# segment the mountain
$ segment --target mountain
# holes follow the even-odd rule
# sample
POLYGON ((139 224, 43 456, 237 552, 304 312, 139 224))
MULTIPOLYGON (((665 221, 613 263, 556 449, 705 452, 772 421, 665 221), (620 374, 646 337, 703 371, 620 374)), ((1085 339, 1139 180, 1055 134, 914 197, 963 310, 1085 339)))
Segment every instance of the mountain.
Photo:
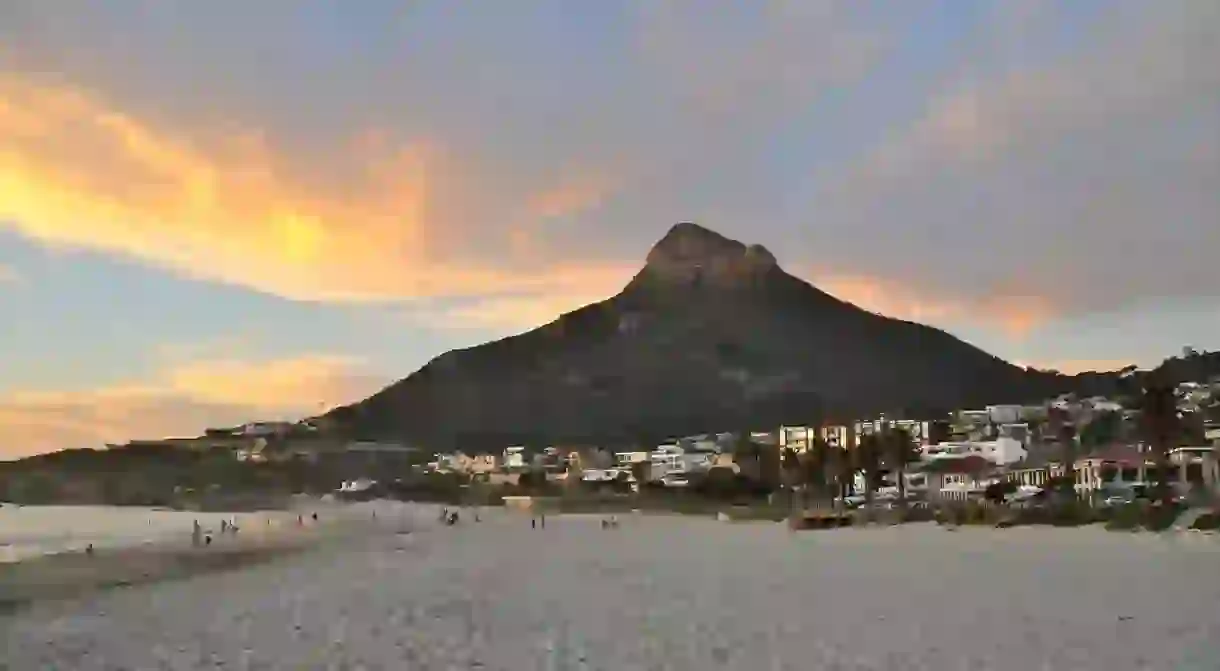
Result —
POLYGON ((439 356, 414 373, 365 400, 327 413, 332 423, 362 437, 404 440, 437 448, 494 449, 511 444, 542 444, 558 441, 615 442, 837 418, 841 420, 880 412, 919 415, 990 403, 1032 400, 1074 386, 1071 378, 1012 365, 936 328, 877 315, 838 299, 783 271, 769 251, 758 245, 745 245, 694 224, 684 222, 671 228, 649 253, 643 268, 618 295, 568 313, 529 332, 439 356))

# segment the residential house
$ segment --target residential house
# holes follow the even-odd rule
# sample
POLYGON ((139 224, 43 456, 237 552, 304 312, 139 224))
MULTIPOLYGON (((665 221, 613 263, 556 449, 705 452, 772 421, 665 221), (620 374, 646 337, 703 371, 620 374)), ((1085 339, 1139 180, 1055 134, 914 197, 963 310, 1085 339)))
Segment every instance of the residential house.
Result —
POLYGON ((251 436, 282 436, 292 431, 295 423, 289 422, 278 421, 276 422, 254 422, 243 425, 239 430, 242 435, 251 436))
POLYGON ((829 446, 842 449, 850 449, 855 447, 855 438, 856 434, 852 425, 830 425, 820 427, 819 433, 823 441, 829 446))
POLYGON ((512 446, 504 449, 501 458, 501 463, 504 470, 511 471, 518 471, 525 470, 529 465, 526 460, 525 447, 521 446, 512 446))
POLYGON ((799 452, 804 452, 808 450, 812 444, 816 431, 812 427, 804 426, 781 426, 779 430, 779 443, 781 447, 799 452))
POLYGON ((630 468, 633 464, 640 463, 647 463, 650 459, 650 451, 635 451, 615 452, 614 457, 615 466, 630 468))
POLYGON ((689 451, 676 444, 667 444, 660 446, 650 454, 650 477, 654 479, 661 478, 674 473, 688 474, 705 471, 712 467, 716 451, 689 451))
POLYGON ((1021 442, 1012 438, 1002 437, 989 441, 962 441, 944 442, 921 447, 921 452, 924 459, 933 460, 944 458, 959 458, 969 456, 979 456, 998 466, 1005 466, 1018 463, 1027 457, 1028 452, 1021 442))
POLYGON ((926 492, 929 500, 948 501, 960 501, 981 497, 987 486, 998 480, 996 464, 983 456, 971 454, 964 456, 957 456, 931 460, 920 464, 913 470, 924 475, 926 492))
POLYGON ((750 431, 750 441, 756 443, 766 445, 776 446, 780 445, 780 431, 750 431))
POLYGON ((568 472, 580 472, 592 469, 606 469, 614 465, 615 461, 614 456, 609 451, 594 447, 579 447, 575 448, 567 448, 564 460, 568 472))

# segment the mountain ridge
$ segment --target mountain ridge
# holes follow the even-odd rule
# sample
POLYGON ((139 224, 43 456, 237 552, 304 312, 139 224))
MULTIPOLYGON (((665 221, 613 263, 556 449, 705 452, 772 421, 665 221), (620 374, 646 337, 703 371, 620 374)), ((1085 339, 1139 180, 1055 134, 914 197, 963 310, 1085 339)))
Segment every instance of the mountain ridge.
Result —
POLYGON ((955 408, 1002 402, 1026 402, 1076 388, 1075 378, 1019 367, 934 327, 875 314, 837 298, 784 271, 766 247, 745 244, 686 221, 675 225, 650 249, 643 267, 618 294, 572 311, 524 333, 440 355, 415 372, 362 401, 330 411, 325 416, 351 434, 448 448, 491 449, 514 443, 581 442, 628 442, 682 434, 855 417, 879 413, 932 416, 955 408))

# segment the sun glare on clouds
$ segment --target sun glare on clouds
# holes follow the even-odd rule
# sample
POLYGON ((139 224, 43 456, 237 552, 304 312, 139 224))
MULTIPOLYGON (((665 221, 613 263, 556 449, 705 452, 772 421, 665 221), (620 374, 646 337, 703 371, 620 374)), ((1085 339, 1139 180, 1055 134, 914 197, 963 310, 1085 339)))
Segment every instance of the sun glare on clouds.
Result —
POLYGON ((367 372, 364 363, 356 358, 321 354, 306 354, 270 360, 252 360, 233 358, 189 360, 170 364, 149 379, 133 380, 85 391, 25 391, 0 394, 0 460, 69 447, 96 447, 137 438, 197 435, 207 428, 268 419, 294 419, 318 413, 330 407, 365 397, 388 383, 387 379, 367 372))

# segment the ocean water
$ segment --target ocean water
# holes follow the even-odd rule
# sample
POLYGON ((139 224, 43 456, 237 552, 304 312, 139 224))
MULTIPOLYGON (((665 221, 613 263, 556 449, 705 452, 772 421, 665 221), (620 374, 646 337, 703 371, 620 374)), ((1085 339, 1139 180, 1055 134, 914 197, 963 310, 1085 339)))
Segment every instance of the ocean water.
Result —
POLYGON ((295 521, 295 514, 281 511, 238 514, 190 512, 151 508, 92 506, 20 506, 5 504, 0 509, 0 563, 13 562, 44 555, 84 550, 90 544, 99 549, 137 546, 143 544, 174 542, 179 539, 185 544, 190 543, 194 520, 198 520, 207 532, 218 532, 222 520, 236 519, 239 526, 283 524, 290 519, 295 521))

